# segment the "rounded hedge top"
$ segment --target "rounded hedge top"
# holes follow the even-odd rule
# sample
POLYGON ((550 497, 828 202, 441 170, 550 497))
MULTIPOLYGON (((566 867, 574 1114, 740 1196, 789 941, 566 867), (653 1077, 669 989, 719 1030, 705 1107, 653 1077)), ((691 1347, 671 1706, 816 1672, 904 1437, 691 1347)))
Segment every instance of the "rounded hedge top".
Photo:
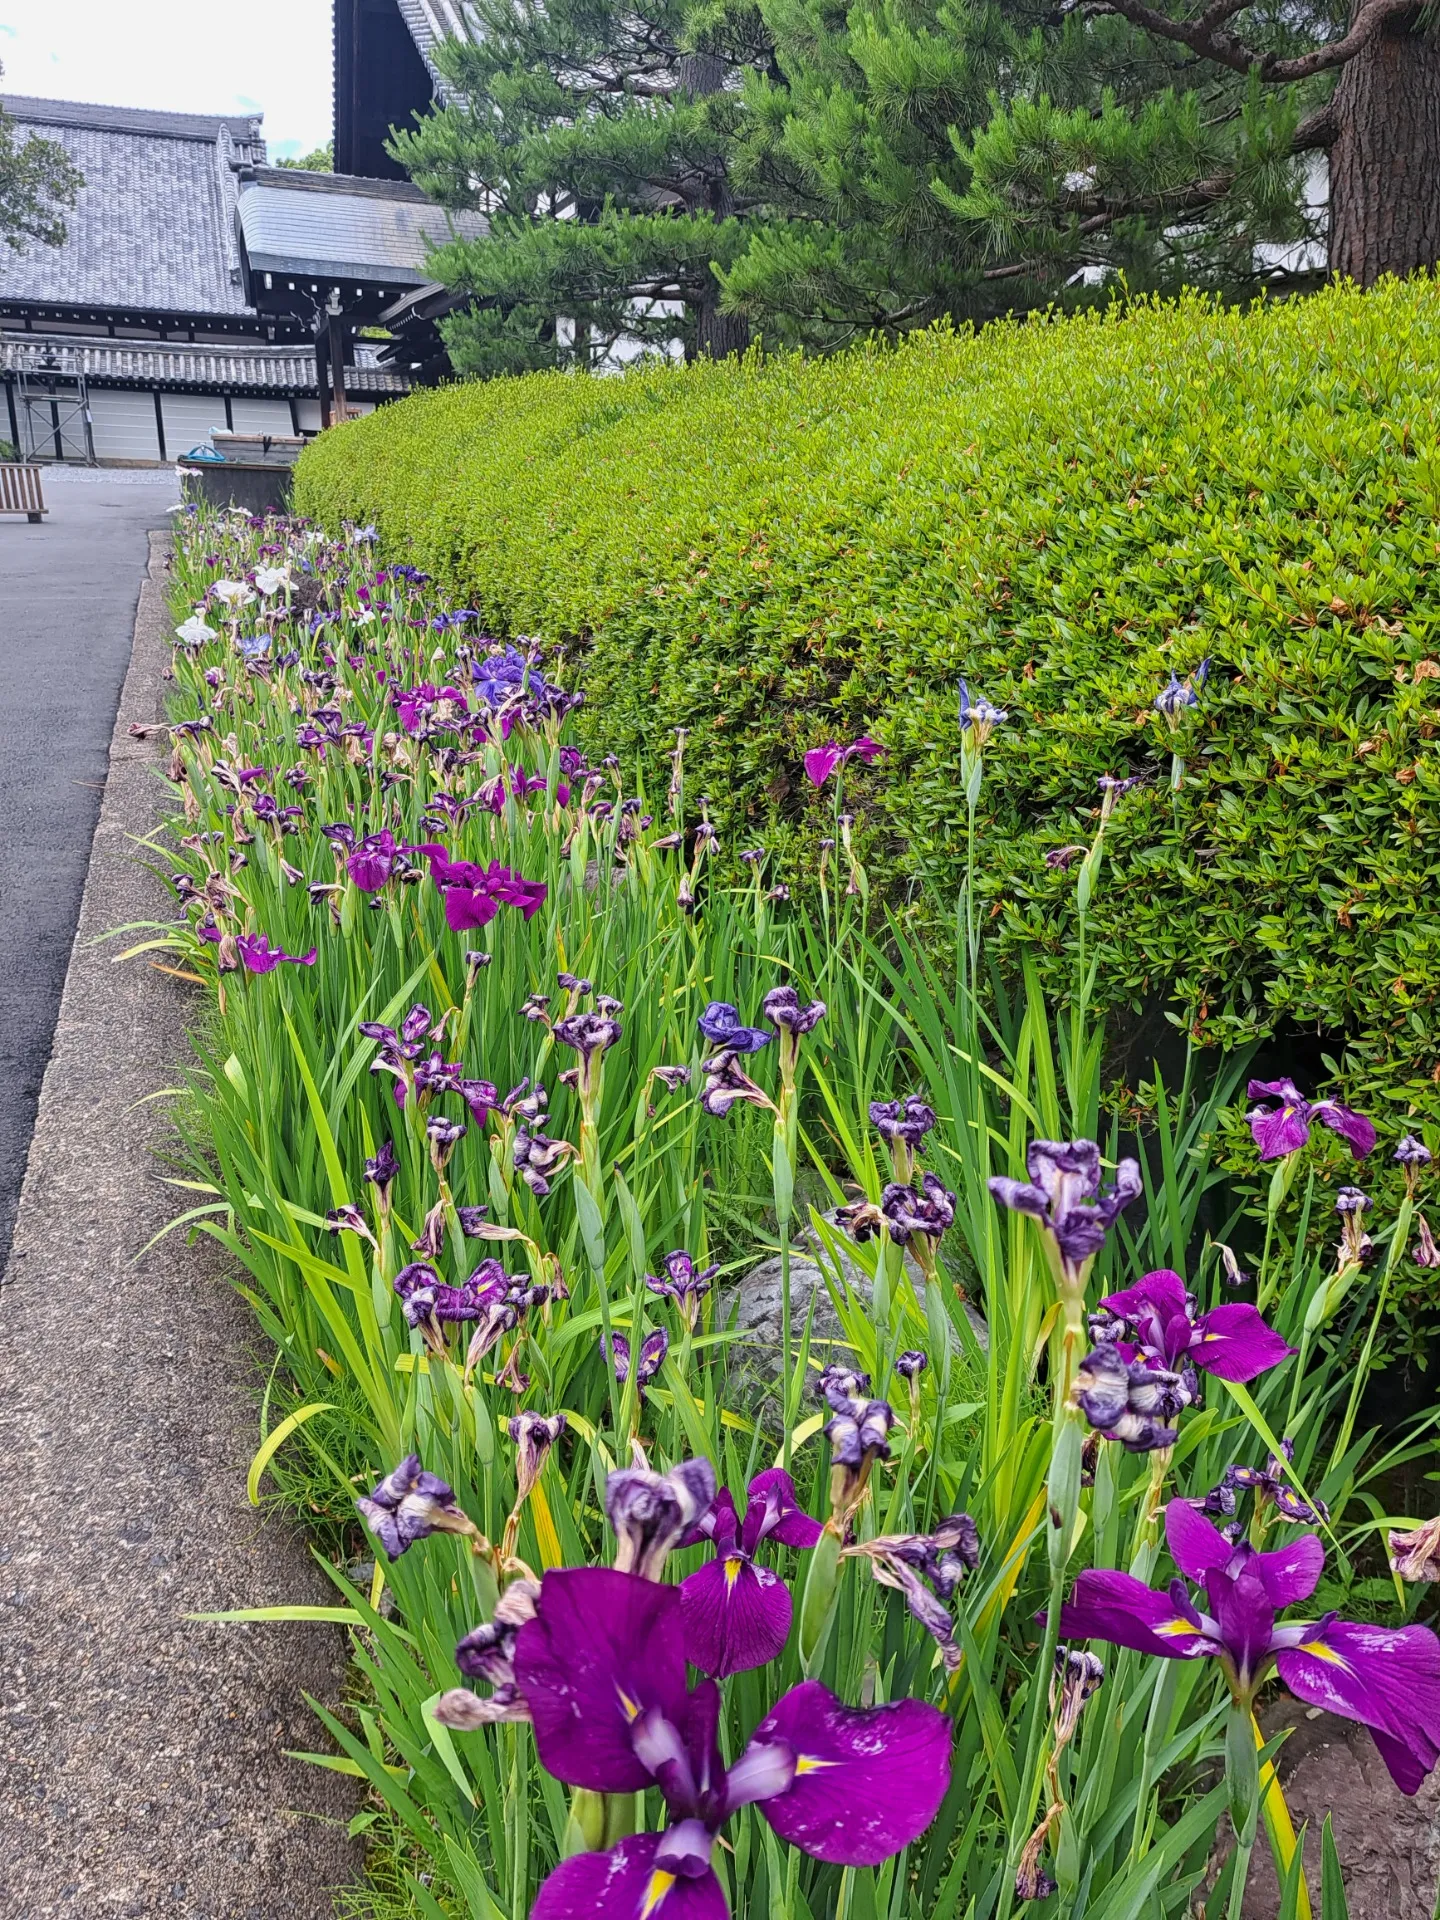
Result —
POLYGON ((942 889, 954 886, 965 854, 956 686, 960 674, 1011 714, 986 751, 982 879, 1006 936, 1029 935, 1062 974, 1073 881, 1043 855, 1091 833, 1102 773, 1146 775, 1110 823, 1108 885, 1091 908, 1104 984, 1115 1002, 1170 998, 1197 1034, 1228 1043, 1291 1022, 1326 1039, 1360 1095, 1440 1113, 1432 1007, 1440 977, 1440 758, 1440 291, 1418 281, 1236 311, 1192 299, 959 335, 944 330, 827 360, 658 367, 607 380, 553 374, 426 392, 323 437, 301 459, 296 504, 321 518, 376 522, 387 551, 427 567, 496 630, 583 650, 592 737, 659 770, 674 724, 691 728, 689 786, 749 839, 766 823, 782 845, 830 816, 799 770, 805 748, 867 730, 891 752, 852 784, 889 856, 942 889), (1200 700, 1170 723, 1154 696, 1209 660, 1200 700), (1170 792, 1171 752, 1184 760, 1184 785, 1170 792))

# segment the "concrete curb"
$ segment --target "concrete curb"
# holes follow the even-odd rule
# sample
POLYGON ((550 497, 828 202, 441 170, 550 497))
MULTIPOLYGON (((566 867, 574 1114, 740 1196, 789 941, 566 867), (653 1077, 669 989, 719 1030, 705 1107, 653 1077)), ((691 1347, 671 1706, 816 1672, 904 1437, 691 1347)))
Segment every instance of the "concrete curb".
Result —
POLYGON ((357 1855, 340 1824, 355 1807, 353 1782, 284 1758, 283 1748, 317 1749, 324 1739, 302 1696, 339 1697, 346 1657, 340 1634, 329 1627, 187 1625, 190 1611, 335 1598, 297 1532, 266 1521, 245 1502, 244 1473, 257 1440, 251 1331, 210 1241, 188 1249, 176 1235, 136 1262, 135 1256, 179 1209, 154 1155, 167 1136, 161 1103, 139 1104, 175 1079, 196 1005, 192 990, 139 961, 113 966, 118 943, 94 944, 114 926, 175 913, 161 885, 137 862, 134 840, 152 831, 164 806, 165 738, 132 739, 129 723, 160 719, 170 634, 164 587, 169 535, 153 535, 131 659, 111 743, 108 776, 0 1301, 0 1446, 8 1491, 0 1548, 5 1626, 0 1646, 5 1761, 0 1780, 0 1912, 17 1920, 165 1915, 168 1920, 319 1920, 332 1911, 331 1888, 356 1878, 357 1855))

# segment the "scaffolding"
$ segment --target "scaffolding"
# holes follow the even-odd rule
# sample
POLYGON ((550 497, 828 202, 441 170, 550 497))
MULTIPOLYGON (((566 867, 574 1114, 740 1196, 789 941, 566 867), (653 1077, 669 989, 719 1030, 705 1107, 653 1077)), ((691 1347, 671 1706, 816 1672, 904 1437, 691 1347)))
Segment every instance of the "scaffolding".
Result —
POLYGON ((96 465, 90 405, 83 359, 74 349, 48 347, 41 351, 14 354, 16 415, 21 439, 20 456, 30 462, 79 462, 96 465))

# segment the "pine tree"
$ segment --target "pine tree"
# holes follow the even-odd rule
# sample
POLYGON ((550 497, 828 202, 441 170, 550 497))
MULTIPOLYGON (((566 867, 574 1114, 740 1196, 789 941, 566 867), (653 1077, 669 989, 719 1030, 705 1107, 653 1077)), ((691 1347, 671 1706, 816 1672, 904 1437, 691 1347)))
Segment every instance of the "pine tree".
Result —
POLYGON ((751 335, 822 345, 925 323, 1098 298, 1117 271, 1137 290, 1201 284, 1244 295, 1265 281, 1305 286, 1328 268, 1366 284, 1440 263, 1440 28, 1418 0, 829 0, 647 0, 641 13, 607 0, 471 0, 473 38, 440 50, 451 102, 394 143, 395 154, 442 203, 487 211, 490 239, 443 248, 436 271, 475 302, 445 324, 460 369, 486 374, 543 365, 611 365, 617 341, 719 355, 744 347, 751 335))
POLYGON ((1158 0, 1061 0, 1057 6, 1010 0, 765 0, 776 49, 772 72, 747 80, 745 139, 733 169, 742 190, 766 198, 775 217, 721 275, 728 304, 774 334, 833 341, 875 328, 898 329, 947 314, 977 317, 1069 296, 1118 269, 1137 287, 1204 283, 1244 291, 1266 277, 1311 273, 1327 252, 1331 270, 1370 285, 1384 272, 1409 273, 1440 261, 1440 38, 1414 0, 1357 0, 1352 13, 1334 11, 1344 0, 1158 0), (1314 188, 1319 154, 1329 153, 1329 209, 1314 188))
POLYGON ((736 191, 728 162, 742 108, 741 76, 768 67, 771 50, 757 11, 743 0, 644 0, 640 7, 595 0, 473 0, 471 39, 444 43, 435 56, 446 81, 447 102, 392 142, 392 151, 419 185, 447 207, 479 209, 489 218, 489 238, 440 248, 431 265, 445 283, 473 296, 472 304, 443 323, 451 359, 462 372, 489 374, 558 365, 604 366, 634 345, 667 351, 678 337, 687 353, 722 357, 749 344, 747 322, 721 310, 717 274, 742 252, 758 203, 736 191))

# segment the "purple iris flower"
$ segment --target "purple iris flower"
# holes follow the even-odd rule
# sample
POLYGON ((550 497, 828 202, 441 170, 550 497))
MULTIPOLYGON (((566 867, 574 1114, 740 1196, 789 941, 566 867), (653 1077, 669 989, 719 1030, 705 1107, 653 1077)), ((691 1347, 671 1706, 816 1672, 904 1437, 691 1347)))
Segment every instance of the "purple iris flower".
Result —
POLYGON ((630 1793, 658 1785, 671 1819, 664 1832, 633 1835, 608 1851, 579 1853, 561 1864, 540 1889, 531 1920, 725 1920, 727 1901, 710 1864, 714 1842, 732 1813, 755 1803, 779 1837, 833 1864, 876 1865, 916 1839, 934 1819, 949 1782, 951 1733, 948 1718, 921 1701, 905 1700, 866 1710, 849 1710, 817 1681, 806 1681, 783 1696, 757 1728, 749 1746, 727 1770, 719 1749, 720 1693, 713 1680, 687 1691, 681 1597, 678 1590, 606 1568, 546 1572, 536 1618, 519 1630, 514 1655, 515 1680, 532 1716, 537 1752, 548 1772, 565 1783, 601 1793, 630 1793))
POLYGON ((742 1023, 737 1009, 729 1003, 711 1001, 698 1018, 697 1025, 702 1036, 712 1045, 732 1054, 757 1052, 770 1043, 773 1035, 765 1030, 746 1026, 742 1023))
POLYGON ((857 757, 869 766, 887 751, 869 735, 862 735, 847 747, 842 747, 833 740, 821 747, 809 750, 804 757, 805 775, 817 789, 823 786, 836 768, 852 757, 857 757))
MULTIPOLYGON (((702 1063, 703 1084, 699 1099, 702 1110, 713 1117, 724 1117, 737 1102, 773 1108, 773 1102, 744 1072, 738 1063, 739 1055, 727 1047, 715 1053, 702 1063)), ((752 1030, 741 1029, 742 1034, 752 1030)))
POLYGON ((495 711, 520 694, 524 684, 527 662, 519 649, 510 645, 488 656, 485 660, 472 662, 471 677, 477 694, 485 706, 495 711))
POLYGON ((1175 1423, 1182 1410, 1195 1399, 1199 1382, 1192 1366, 1181 1373, 1143 1359, 1128 1359, 1116 1344, 1106 1341, 1096 1347, 1081 1363, 1074 1380, 1076 1402, 1092 1428, 1108 1440, 1120 1442, 1132 1453, 1172 1449, 1179 1435, 1175 1423))
POLYGON ((493 861, 487 868, 470 861, 450 861, 446 849, 436 843, 424 843, 415 849, 429 857, 431 876, 443 895, 447 923, 453 932, 465 932, 485 927, 495 918, 502 906, 514 906, 528 923, 548 895, 547 883, 527 881, 518 873, 493 861))
POLYGON ((1429 1629, 1414 1625, 1397 1629, 1339 1620, 1332 1613, 1309 1623, 1281 1623, 1275 1615, 1312 1595, 1324 1567, 1324 1551, 1318 1536, 1308 1532, 1280 1549, 1258 1552, 1246 1542, 1232 1543, 1186 1500, 1173 1500, 1164 1511, 1169 1552, 1185 1578, 1203 1588, 1207 1611, 1201 1611, 1178 1578, 1163 1594, 1123 1571, 1082 1571, 1059 1623, 1062 1637, 1098 1640, 1165 1658, 1218 1657, 1235 1698, 1248 1704, 1272 1665, 1295 1698, 1366 1725, 1392 1777, 1403 1792, 1413 1795, 1440 1758, 1440 1641, 1429 1629))
POLYGON ((266 935, 262 933, 257 935, 242 935, 237 937, 236 946, 241 960, 246 970, 256 974, 267 974, 282 962, 311 966, 317 961, 317 950, 313 947, 305 954, 298 956, 291 955, 278 948, 272 948, 266 935))
POLYGON ((365 1159, 363 1173, 365 1180, 375 1185, 383 1204, 388 1198, 389 1189, 399 1172, 399 1163, 393 1143, 388 1138, 383 1141, 375 1156, 365 1159))
POLYGON ((396 844, 394 835, 388 828, 362 840, 347 862, 347 871, 352 882, 363 892, 372 893, 384 886, 393 873, 396 856, 396 844))
MULTIPOLYGON (((803 1005, 794 986, 782 985, 767 992, 762 1001, 763 1016, 777 1029, 798 1037, 813 1031, 827 1011, 825 1003, 817 1000, 803 1005)), ((733 1040, 727 1039, 724 1044, 733 1047, 733 1040)))
POLYGON ((1286 1520, 1308 1523, 1329 1518, 1328 1506, 1317 1498, 1311 1504, 1291 1484, 1290 1469, 1295 1450, 1293 1440, 1281 1437, 1281 1458, 1269 1453, 1264 1469, 1235 1464, 1226 1469, 1222 1485, 1252 1491, 1257 1503, 1269 1501, 1286 1520))
POLYGON ((455 1088, 461 1095, 476 1125, 483 1126, 489 1115, 499 1104, 498 1090, 494 1084, 485 1080, 472 1078, 459 1078, 455 1088))
POLYGON ((1140 1194, 1142 1184, 1138 1162, 1131 1157, 1119 1160, 1112 1186, 1102 1188, 1099 1147, 1092 1141, 1053 1142, 1038 1140, 1032 1142, 1027 1155, 1028 1183, 1006 1177, 991 1177, 988 1184, 993 1197, 1007 1208, 1031 1214, 1054 1236, 1069 1284, 1077 1284, 1081 1269, 1102 1247, 1106 1233, 1124 1207, 1140 1194))
POLYGON ((961 730, 970 735, 972 747, 977 751, 983 748, 996 728, 1009 720, 1008 710, 1000 709, 981 694, 972 695, 965 679, 961 678, 958 683, 958 717, 961 730))
POLYGON ((399 1299, 408 1325, 419 1328, 432 1319, 442 1324, 463 1324, 477 1321, 498 1301, 504 1298, 511 1284, 498 1259, 484 1260, 460 1288, 443 1284, 433 1267, 423 1262, 413 1262, 402 1269, 392 1284, 399 1299))
POLYGON ((413 1068, 414 1083, 418 1092, 430 1095, 461 1090, 462 1062, 445 1062, 439 1050, 434 1050, 428 1056, 417 1060, 413 1068))
POLYGON ((687 1251, 680 1249, 666 1255, 663 1262, 665 1273, 663 1277, 648 1274, 644 1276, 646 1286, 651 1292, 674 1299, 692 1330, 697 1323, 701 1299, 710 1289, 711 1283, 719 1270, 718 1262, 698 1271, 694 1261, 687 1251))
POLYGON ((1168 682, 1155 697, 1152 705, 1172 727, 1176 726, 1186 710, 1199 704, 1197 688, 1203 687, 1208 673, 1208 661, 1202 661, 1195 674, 1182 682, 1172 668, 1168 682))
POLYGON ((1334 1100, 1307 1101, 1289 1078, 1271 1082, 1250 1080, 1246 1097, 1261 1102, 1246 1116, 1262 1160, 1280 1159, 1299 1150, 1308 1142, 1312 1123, 1317 1122, 1344 1138, 1356 1159, 1364 1159, 1375 1146, 1376 1130, 1370 1119, 1334 1100))
POLYGON ((401 1022, 399 1033, 400 1039, 408 1045, 413 1045, 426 1037, 435 1024, 433 1017, 427 1006, 422 1003, 414 1003, 401 1022))
POLYGON ((882 1191, 880 1209, 893 1241, 904 1246, 917 1235, 933 1241, 938 1240, 953 1223, 955 1215, 955 1195, 947 1189, 937 1175, 927 1169, 916 1184, 887 1183, 882 1191))
MULTIPOLYGON (((636 1384, 643 1389, 657 1374, 668 1352, 669 1336, 663 1328, 650 1333, 643 1341, 635 1367, 636 1384)), ((628 1338, 622 1333, 612 1332, 610 1336, 610 1357, 617 1382, 623 1385, 628 1380, 631 1366, 631 1347, 628 1338)), ((605 1344, 602 1337, 601 1350, 605 1353, 605 1344)))
POLYGON ((820 1540, 824 1527, 799 1507, 790 1475, 774 1468, 757 1474, 749 1483, 743 1521, 728 1488, 721 1488, 708 1512, 680 1542, 683 1547, 707 1538, 714 1546, 715 1558, 680 1583, 686 1658, 701 1671, 717 1679, 762 1666, 781 1653, 789 1634, 793 1608, 790 1591, 775 1573, 754 1563, 758 1547, 767 1539, 799 1549, 812 1549, 820 1540))
POLYGON ((1113 1320, 1104 1330, 1106 1339, 1115 1338, 1120 1352, 1127 1360, 1142 1359, 1151 1365, 1178 1372, 1190 1365, 1232 1382, 1248 1382, 1297 1352, 1266 1324, 1253 1304, 1227 1303, 1197 1315, 1195 1298, 1187 1292, 1179 1274, 1163 1268, 1144 1275, 1135 1286, 1103 1297, 1099 1305, 1113 1320), (1113 1321, 1124 1322, 1124 1331, 1115 1328, 1113 1321))
POLYGON ((937 1117, 933 1109, 917 1095, 911 1095, 902 1100, 869 1103, 869 1118, 883 1139, 892 1144, 898 1141, 914 1152, 937 1123, 937 1117))
POLYGON ((512 1162, 514 1169, 538 1199, 547 1197, 551 1189, 551 1178, 577 1151, 569 1141, 550 1137, 522 1126, 517 1129, 512 1148, 512 1162))
POLYGON ((445 1481, 422 1469, 418 1455, 410 1455, 376 1485, 370 1496, 357 1499, 356 1505, 368 1529, 375 1535, 391 1560, 396 1560, 412 1545, 436 1531, 473 1533, 473 1525, 459 1509, 453 1491, 445 1481))
MULTIPOLYGON (((555 1020, 551 1032, 557 1042, 576 1051, 580 1057, 580 1088, 583 1094, 588 1094, 593 1083, 597 1059, 620 1040, 623 1025, 613 1014, 602 1009, 575 1011, 555 1020)), ((619 1007, 620 1003, 605 997, 607 1007, 619 1007)))

